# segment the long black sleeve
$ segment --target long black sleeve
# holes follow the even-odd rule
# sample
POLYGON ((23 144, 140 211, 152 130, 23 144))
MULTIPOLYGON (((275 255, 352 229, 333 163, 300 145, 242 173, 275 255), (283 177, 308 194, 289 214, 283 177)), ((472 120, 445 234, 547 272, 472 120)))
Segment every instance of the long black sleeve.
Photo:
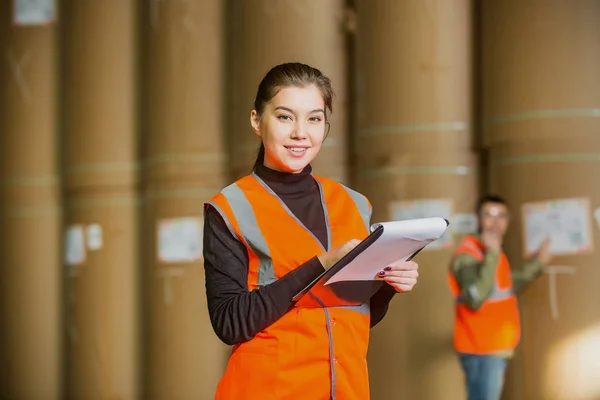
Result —
POLYGON ((275 322, 293 307, 292 297, 325 270, 316 256, 309 260, 273 283, 249 292, 247 283, 249 261, 245 246, 232 236, 221 216, 214 208, 208 207, 205 216, 203 245, 205 276, 209 315, 215 333, 225 343, 231 345, 252 339, 255 335, 275 322))
POLYGON ((371 311, 370 318, 370 326, 371 328, 378 324, 384 317, 387 313, 389 307, 389 303, 397 292, 392 286, 388 284, 384 284, 384 286, 380 289, 371 297, 370 302, 370 307, 371 311))

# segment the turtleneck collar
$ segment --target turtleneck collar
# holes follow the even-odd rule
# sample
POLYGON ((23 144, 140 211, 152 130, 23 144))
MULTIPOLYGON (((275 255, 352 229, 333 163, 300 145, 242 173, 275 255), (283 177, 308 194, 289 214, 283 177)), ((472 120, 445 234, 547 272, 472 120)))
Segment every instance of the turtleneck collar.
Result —
POLYGON ((299 173, 292 173, 277 171, 269 168, 263 165, 259 165, 254 171, 277 195, 300 195, 308 193, 316 188, 312 174, 312 168, 309 164, 299 173))

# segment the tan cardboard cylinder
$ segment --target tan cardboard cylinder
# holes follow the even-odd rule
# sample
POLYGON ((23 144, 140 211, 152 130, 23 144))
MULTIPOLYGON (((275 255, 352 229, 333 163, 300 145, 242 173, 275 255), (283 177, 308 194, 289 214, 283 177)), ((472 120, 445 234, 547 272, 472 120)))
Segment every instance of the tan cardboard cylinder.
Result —
POLYGON ((204 271, 201 256, 203 204, 225 186, 224 128, 222 122, 222 22, 224 9, 220 0, 195 2, 178 0, 156 3, 145 21, 144 39, 147 45, 147 107, 145 111, 147 126, 143 157, 144 189, 143 246, 146 295, 145 354, 147 371, 143 398, 154 399, 211 399, 227 362, 229 350, 215 335, 210 322, 206 300, 204 271), (183 223, 198 227, 200 236, 188 231, 185 238, 196 239, 197 258, 180 258, 188 255, 181 250, 165 255, 172 247, 161 245, 160 233, 169 232, 168 223, 183 223))
POLYGON ((347 179, 346 143, 347 121, 347 95, 346 46, 344 36, 344 0, 282 0, 274 2, 270 0, 231 1, 228 19, 231 40, 229 46, 230 69, 227 84, 229 98, 226 115, 230 137, 231 167, 233 177, 238 178, 250 173, 260 144, 259 140, 250 127, 250 116, 259 83, 271 67, 284 62, 302 62, 318 68, 331 79, 335 93, 330 132, 317 159, 313 163, 313 173, 343 182, 347 179))
POLYGON ((524 219, 522 209, 524 203, 574 198, 587 198, 591 209, 589 219, 593 245, 592 253, 556 256, 551 265, 576 267, 574 275, 566 273, 555 275, 555 291, 551 288, 550 275, 544 274, 532 283, 520 296, 523 337, 520 350, 521 356, 517 362, 522 363, 522 378, 517 393, 509 387, 515 397, 556 400, 573 399, 592 399, 600 397, 600 385, 597 378, 600 371, 596 358, 600 348, 600 311, 592 305, 600 303, 600 294, 596 284, 600 279, 599 261, 600 241, 599 217, 595 219, 592 214, 600 205, 600 186, 597 181, 600 174, 600 143, 595 132, 584 134, 572 134, 569 138, 552 140, 529 140, 525 142, 497 144, 492 148, 490 174, 491 190, 504 194, 511 208, 513 217, 506 239, 505 247, 514 268, 518 268, 524 259, 523 250, 524 242, 523 235, 524 219), (556 298, 556 309, 552 306, 551 298, 556 298))
MULTIPOLYGON (((424 398, 465 399, 464 381, 458 360, 452 345, 453 323, 453 302, 447 281, 447 276, 451 255, 460 238, 457 233, 448 248, 422 251, 415 260, 419 263, 419 281, 412 293, 396 295, 391 304, 387 316, 372 332, 369 354, 369 366, 371 381, 371 393, 373 398, 390 398, 409 399, 424 398)), ((367 170, 358 176, 358 187, 373 203, 373 221, 390 221, 393 217, 391 203, 398 201, 409 201, 431 199, 443 199, 451 202, 453 215, 473 212, 478 195, 478 161, 476 155, 469 153, 450 154, 415 154, 395 157, 390 168, 375 170, 367 170)))
POLYGON ((407 1, 385 0, 374 1, 357 0, 356 96, 357 125, 355 154, 360 158, 369 159, 376 163, 386 164, 392 155, 419 152, 444 151, 469 151, 474 145, 471 122, 472 117, 471 102, 471 2, 467 0, 450 2, 438 0, 431 1, 411 0, 407 1))
POLYGON ((67 346, 66 385, 67 397, 79 398, 130 399, 139 397, 139 301, 138 226, 139 199, 137 189, 136 64, 136 2, 132 0, 116 0, 97 2, 70 0, 65 3, 64 33, 66 69, 64 77, 65 112, 64 165, 67 202, 66 215, 67 232, 65 265, 67 269, 67 346), (79 254, 76 237, 81 240, 82 232, 85 251, 79 254))
POLYGON ((13 26, 12 2, 4 1, 0 5, 0 46, 2 60, 0 64, 0 235, 2 239, 0 249, 0 398, 23 399, 62 398, 61 371, 62 358, 61 329, 61 280, 60 247, 61 202, 57 146, 57 91, 58 53, 57 28, 55 24, 39 26, 13 26))
POLYGON ((482 101, 484 141, 489 145, 499 142, 520 140, 524 141, 536 138, 559 138, 572 133, 600 131, 600 40, 600 23, 600 2, 593 0, 567 2, 559 0, 536 0, 528 1, 482 1, 481 32, 482 101))

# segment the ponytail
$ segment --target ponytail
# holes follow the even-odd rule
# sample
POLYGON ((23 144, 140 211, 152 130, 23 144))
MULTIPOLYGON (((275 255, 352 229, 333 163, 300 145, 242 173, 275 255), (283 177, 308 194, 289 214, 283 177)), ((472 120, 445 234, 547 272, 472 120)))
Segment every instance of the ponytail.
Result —
POLYGON ((261 143, 255 162, 253 168, 253 170, 255 170, 260 166, 264 164, 264 162, 265 150, 264 145, 261 141, 261 143))

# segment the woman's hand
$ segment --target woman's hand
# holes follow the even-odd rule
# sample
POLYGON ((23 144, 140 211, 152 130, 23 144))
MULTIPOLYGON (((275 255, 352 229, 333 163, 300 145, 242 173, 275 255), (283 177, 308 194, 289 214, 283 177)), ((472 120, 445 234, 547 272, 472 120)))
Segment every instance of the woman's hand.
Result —
POLYGON ((353 239, 317 257, 326 271, 330 268, 360 243, 360 240, 356 239, 353 239))
POLYGON ((379 280, 384 280, 395 289, 399 293, 411 291, 416 283, 418 275, 418 264, 413 261, 396 261, 377 274, 376 279, 379 280))

